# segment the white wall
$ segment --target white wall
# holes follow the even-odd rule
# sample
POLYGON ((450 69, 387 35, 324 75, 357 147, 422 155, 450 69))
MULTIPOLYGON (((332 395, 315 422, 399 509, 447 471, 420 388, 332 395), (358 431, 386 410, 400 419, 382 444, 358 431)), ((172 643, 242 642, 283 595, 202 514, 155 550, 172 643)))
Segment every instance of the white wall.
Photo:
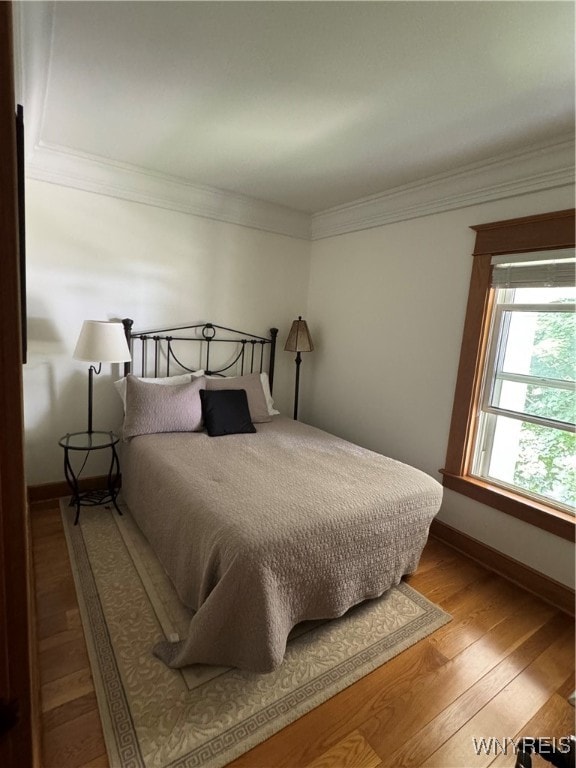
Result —
MULTIPOLYGON (((26 456, 28 485, 63 480, 63 453, 56 443, 64 433, 85 430, 87 415, 87 365, 71 358, 83 320, 131 317, 139 329, 179 323, 208 321, 264 335, 272 325, 280 328, 274 397, 282 411, 292 411, 293 355, 281 351, 292 319, 303 313, 308 294, 310 242, 28 179, 26 193, 27 235, 28 362, 24 367, 26 456)), ((94 428, 115 429, 121 424, 121 405, 111 383, 119 374, 119 366, 104 366, 94 385, 94 428)), ((92 460, 84 475, 104 472, 104 462, 92 460)))
MULTIPOLYGON (((316 348, 302 364, 301 418, 353 441, 413 465, 440 479, 439 469, 444 466, 472 261, 474 235, 470 225, 573 207, 574 187, 564 187, 320 240, 313 243, 307 316, 316 348)), ((565 584, 574 585, 574 545, 447 490, 439 519, 565 584)))

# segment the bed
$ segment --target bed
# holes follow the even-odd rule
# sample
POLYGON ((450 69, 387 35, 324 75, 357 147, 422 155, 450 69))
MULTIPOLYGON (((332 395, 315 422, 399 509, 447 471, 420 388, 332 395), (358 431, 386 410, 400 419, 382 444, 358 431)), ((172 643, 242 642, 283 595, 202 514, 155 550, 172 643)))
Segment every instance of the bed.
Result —
MULTIPOLYGON (((158 643, 153 652, 172 668, 198 663, 238 667, 256 672, 269 672, 281 664, 290 632, 301 621, 335 618, 362 601, 379 596, 416 569, 432 520, 441 505, 441 485, 421 471, 284 416, 272 414, 271 393, 262 392, 268 413, 250 430, 213 437, 203 430, 157 431, 154 423, 148 433, 131 435, 123 444, 122 493, 132 515, 149 541, 185 605, 195 611, 186 638, 158 643)), ((273 361, 266 374, 272 383, 275 333, 267 338, 239 334, 240 356, 231 355, 218 370, 184 365, 178 354, 179 369, 191 374, 191 382, 169 387, 146 384, 129 375, 129 392, 161 394, 178 390, 190 397, 198 391, 247 392, 241 385, 259 380, 265 359, 273 361), (234 357, 240 366, 236 378, 221 379, 234 357)), ((158 351, 160 333, 133 334, 127 325, 130 342, 153 343, 156 375, 159 361, 171 358, 173 353, 158 351)), ((206 358, 206 324, 195 326, 190 338, 201 343, 206 358)), ((210 348, 218 340, 219 327, 209 324, 210 348)))

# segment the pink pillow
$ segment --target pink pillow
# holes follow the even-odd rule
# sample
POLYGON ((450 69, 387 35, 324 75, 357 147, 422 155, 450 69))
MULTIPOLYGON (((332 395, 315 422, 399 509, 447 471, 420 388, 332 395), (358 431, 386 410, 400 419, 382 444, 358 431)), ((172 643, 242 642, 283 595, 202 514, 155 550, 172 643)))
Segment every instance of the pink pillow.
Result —
POLYGON ((189 383, 172 386, 144 382, 129 374, 126 380, 126 410, 123 431, 124 439, 143 434, 167 432, 190 432, 202 430, 202 415, 199 391, 207 385, 204 377, 196 378, 189 383))
POLYGON ((251 419, 253 423, 269 422, 271 420, 261 380, 260 373, 254 373, 241 376, 237 376, 228 378, 224 377, 207 377, 205 388, 209 390, 232 390, 243 389, 246 391, 251 419))

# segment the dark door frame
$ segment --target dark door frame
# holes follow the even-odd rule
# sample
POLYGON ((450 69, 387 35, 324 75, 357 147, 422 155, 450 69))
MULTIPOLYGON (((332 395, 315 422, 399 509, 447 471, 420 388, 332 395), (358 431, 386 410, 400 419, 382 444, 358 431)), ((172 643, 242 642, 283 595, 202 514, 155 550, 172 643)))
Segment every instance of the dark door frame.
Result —
POLYGON ((39 764, 38 689, 35 670, 33 628, 29 523, 26 499, 24 467, 21 327, 15 111, 12 31, 12 2, 1 1, 0 6, 0 144, 1 152, 0 173, 0 412, 2 420, 2 432, 0 440, 0 699, 17 707, 17 723, 0 735, 0 764, 9 768, 26 768, 39 764))

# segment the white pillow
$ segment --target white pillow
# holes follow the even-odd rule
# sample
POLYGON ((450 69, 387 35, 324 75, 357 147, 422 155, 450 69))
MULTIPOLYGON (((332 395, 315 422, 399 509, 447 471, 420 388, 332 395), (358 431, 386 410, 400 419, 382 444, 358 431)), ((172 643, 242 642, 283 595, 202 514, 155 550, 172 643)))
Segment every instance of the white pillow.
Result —
MULTIPOLYGON (((199 370, 192 373, 187 373, 174 376, 154 378, 147 378, 137 377, 141 382, 153 383, 161 385, 178 385, 191 382, 195 378, 203 376, 205 371, 199 370)), ((125 411, 126 409, 126 377, 125 377, 113 383, 122 401, 125 411)))
POLYGON ((278 415, 281 413, 274 408, 274 402, 271 394, 268 374, 264 372, 260 374, 260 376, 265 397, 269 415, 278 415))

